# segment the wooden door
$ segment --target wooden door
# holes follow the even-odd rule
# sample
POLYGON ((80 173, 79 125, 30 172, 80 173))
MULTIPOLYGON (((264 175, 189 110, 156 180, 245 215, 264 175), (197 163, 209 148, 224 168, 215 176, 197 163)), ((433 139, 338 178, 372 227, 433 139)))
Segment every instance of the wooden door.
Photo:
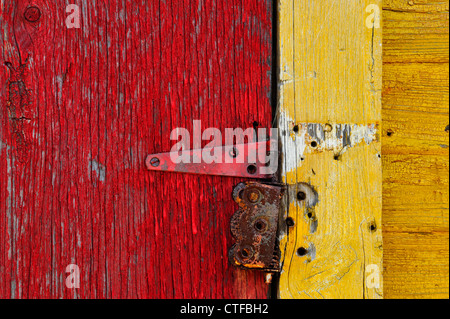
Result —
POLYGON ((271 94, 272 44, 272 1, 266 0, 100 0, 96 1, 8 0, 0 3, 0 61, 0 245, 0 298, 265 298, 269 293, 262 274, 238 270, 229 265, 227 252, 232 243, 229 221, 237 208, 231 197, 232 187, 243 179, 148 172, 144 163, 148 154, 170 151, 174 143, 170 138, 171 131, 178 126, 192 131, 193 120, 202 120, 202 128, 270 127, 272 121, 271 94), (80 269, 80 290, 66 287, 67 268, 72 263, 80 269))

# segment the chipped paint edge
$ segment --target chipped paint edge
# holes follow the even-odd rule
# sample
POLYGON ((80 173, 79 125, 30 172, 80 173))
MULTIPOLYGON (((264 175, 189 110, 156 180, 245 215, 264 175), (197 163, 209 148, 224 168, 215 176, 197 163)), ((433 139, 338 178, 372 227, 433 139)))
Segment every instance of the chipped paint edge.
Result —
POLYGON ((340 156, 352 148, 364 145, 368 145, 380 141, 380 137, 379 133, 380 127, 379 123, 366 124, 316 123, 297 123, 284 112, 280 112, 279 124, 282 137, 283 171, 283 176, 296 171, 298 167, 302 166, 306 156, 312 154, 323 152, 330 152, 335 154, 335 156, 340 156), (296 152, 291 151, 296 149, 296 152))

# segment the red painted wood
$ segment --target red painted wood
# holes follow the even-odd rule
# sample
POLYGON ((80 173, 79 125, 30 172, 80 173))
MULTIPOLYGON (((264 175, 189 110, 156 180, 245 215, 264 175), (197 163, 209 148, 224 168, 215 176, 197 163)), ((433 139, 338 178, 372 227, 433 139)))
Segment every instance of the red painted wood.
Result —
POLYGON ((170 138, 171 129, 182 126, 192 131, 192 120, 200 119, 204 128, 251 127, 255 120, 267 128, 271 121, 270 93, 271 67, 271 1, 253 0, 119 0, 99 1, 9 0, 0 3, 0 62, 0 70, 0 298, 266 298, 268 290, 262 274, 238 270, 228 264, 227 252, 232 243, 229 222, 237 208, 231 197, 232 187, 242 179, 148 172, 144 160, 148 154, 170 151, 174 143, 170 138), (65 25, 66 7, 69 2, 81 7, 81 29, 68 29, 65 25), (65 286, 66 266, 77 263, 81 271, 81 289, 71 290, 65 286), (24 10, 32 3, 40 8, 42 16, 36 24, 24 20, 24 10))

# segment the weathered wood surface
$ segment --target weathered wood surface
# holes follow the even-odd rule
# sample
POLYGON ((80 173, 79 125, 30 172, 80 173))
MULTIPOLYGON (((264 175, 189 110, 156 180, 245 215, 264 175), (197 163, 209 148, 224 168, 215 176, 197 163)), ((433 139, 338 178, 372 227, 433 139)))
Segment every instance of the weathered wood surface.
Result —
POLYGON ((449 0, 384 0, 383 25, 383 199, 384 257, 384 290, 386 298, 449 298, 449 133, 447 129, 449 124, 449 92, 448 88, 449 74, 449 0))
POLYGON ((383 298, 382 269, 383 248, 382 235, 381 109, 382 69, 381 53, 382 47, 381 1, 370 1, 338 0, 321 3, 305 0, 278 0, 280 68, 279 124, 282 136, 283 150, 282 180, 290 185, 305 182, 317 192, 317 198, 311 194, 305 201, 297 200, 296 195, 300 188, 292 193, 287 207, 286 216, 293 219, 295 226, 287 229, 282 237, 282 247, 284 268, 280 280, 280 298, 383 298), (379 287, 367 285, 368 271, 379 270, 379 287), (375 20, 368 17, 375 13, 375 20))
MULTIPOLYGON (((82 30, 69 30, 64 26, 66 2, 34 1, 43 11, 42 20, 36 24, 26 22, 22 15, 30 0, 1 1, 0 8, 1 63, 10 62, 17 72, 13 74, 7 66, 0 67, 0 292, 0 298, 19 297, 143 297, 265 297, 267 288, 261 276, 229 268, 225 255, 231 241, 228 222, 235 209, 228 193, 235 182, 227 179, 171 175, 143 172, 145 154, 169 150, 171 143, 167 136, 175 126, 191 127, 190 115, 194 114, 208 126, 224 127, 233 126, 248 127, 255 121, 269 126, 270 106, 267 97, 270 84, 270 1, 98 1, 74 1, 82 7, 82 30), (82 271, 82 288, 75 294, 64 287, 65 267, 70 263, 78 263, 82 271), (29 59, 22 72, 19 65, 29 59)), ((383 0, 383 197, 384 297, 389 298, 448 297, 448 144, 448 8, 449 0, 383 0)), ((312 297, 362 296, 362 271, 345 274, 358 277, 358 287, 338 295, 323 289, 312 297)), ((284 78, 285 89, 293 79, 304 88, 296 92, 297 106, 318 93, 319 85, 302 95, 308 86, 298 78, 284 78)), ((337 113, 325 119, 323 108, 316 112, 292 116, 300 122, 339 121, 337 113)), ((334 10, 316 33, 320 37, 342 18, 343 13, 334 10)), ((312 174, 312 163, 324 155, 308 154, 300 175, 312 174)), ((291 47, 293 15, 285 20, 288 31, 286 48, 291 47)), ((298 262, 293 249, 307 240, 291 243, 292 266, 307 267, 298 262)), ((301 11, 297 8, 296 21, 313 17, 317 11, 301 11)), ((288 291, 285 271, 280 286, 282 296, 292 297, 288 291)), ((296 235, 310 231, 308 222, 300 223, 296 235)), ((310 72, 310 67, 298 63, 297 72, 310 72)), ((294 291, 305 282, 299 280, 288 288, 294 291)), ((331 284, 351 285, 345 277, 331 284)), ((349 47, 340 47, 346 55, 355 43, 348 41, 349 47)), ((324 73, 312 73, 305 78, 320 78, 324 73)), ((326 272, 321 276, 339 278, 339 274, 326 272)), ((290 210, 301 218, 302 211, 295 207, 290 210)), ((302 28, 296 38, 307 34, 302 28)), ((304 58, 303 46, 297 53, 304 58)), ((342 230, 330 227, 329 232, 342 230)))
POLYGON ((236 179, 146 172, 144 162, 148 154, 170 151, 173 144, 169 135, 174 128, 182 127, 192 131, 193 119, 200 119, 204 128, 252 127, 255 121, 265 127, 270 127, 272 112, 270 102, 271 75, 272 1, 250 0, 192 0, 174 1, 122 0, 98 1, 11 0, 0 2, 0 199, 0 298, 265 298, 268 291, 262 274, 237 270, 229 265, 227 253, 232 243, 229 222, 237 208, 230 195, 236 179), (81 271, 81 289, 73 290, 65 288, 66 266, 77 263, 81 271), (65 23, 69 1, 81 7, 81 29, 68 29, 65 23), (43 15, 36 24, 24 20, 24 10, 31 4, 38 6, 43 15))

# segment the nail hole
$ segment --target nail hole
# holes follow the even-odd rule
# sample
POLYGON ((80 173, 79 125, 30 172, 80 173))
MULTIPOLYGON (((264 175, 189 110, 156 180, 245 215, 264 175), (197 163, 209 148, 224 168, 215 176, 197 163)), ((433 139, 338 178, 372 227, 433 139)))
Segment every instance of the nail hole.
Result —
POLYGON ((297 255, 301 257, 306 256, 308 254, 308 250, 306 248, 302 247, 297 250, 297 255))
POLYGON ((313 214, 312 213, 308 213, 307 215, 309 219, 310 217, 310 220, 313 216, 313 214))
POLYGON ((253 165, 249 165, 247 169, 247 170, 250 175, 255 175, 257 171, 257 169, 256 165, 252 164, 253 165))
POLYGON ((307 196, 305 192, 298 192, 297 194, 297 198, 299 201, 303 201, 305 200, 307 196))
POLYGON ((295 125, 293 129, 294 132, 297 133, 299 132, 299 126, 297 125, 295 125))
POLYGON ((377 230, 377 226, 375 222, 371 223, 369 227, 371 232, 376 232, 377 230))
POLYGON ((312 147, 315 148, 319 145, 318 144, 316 141, 312 141, 311 144, 312 147))
POLYGON ((268 167, 270 166, 271 152, 269 151, 266 152, 266 156, 265 160, 268 162, 264 164, 266 165, 264 166, 268 167))
POLYGON ((339 161, 341 158, 341 156, 339 155, 335 155, 334 158, 334 160, 339 161))
POLYGON ((395 134, 394 133, 392 130, 388 130, 387 132, 387 136, 390 137, 391 137, 395 134))
POLYGON ((289 227, 293 227, 295 224, 294 220, 292 219, 294 218, 288 217, 286 220, 286 225, 289 227))

